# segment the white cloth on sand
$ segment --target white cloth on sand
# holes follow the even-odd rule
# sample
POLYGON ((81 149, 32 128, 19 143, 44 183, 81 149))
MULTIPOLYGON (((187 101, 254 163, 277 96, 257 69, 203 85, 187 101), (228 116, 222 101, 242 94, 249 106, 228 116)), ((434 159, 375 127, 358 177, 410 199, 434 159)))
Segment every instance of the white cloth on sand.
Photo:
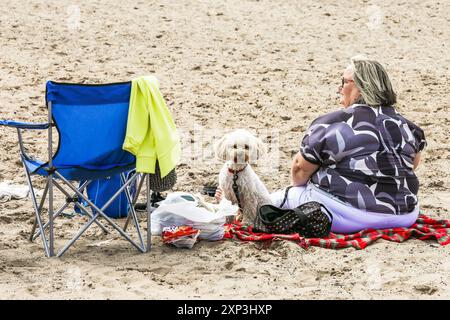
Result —
POLYGON ((0 183, 0 201, 1 203, 6 202, 12 199, 21 199, 27 197, 29 192, 29 187, 26 185, 21 185, 13 184, 12 181, 5 181, 0 183))

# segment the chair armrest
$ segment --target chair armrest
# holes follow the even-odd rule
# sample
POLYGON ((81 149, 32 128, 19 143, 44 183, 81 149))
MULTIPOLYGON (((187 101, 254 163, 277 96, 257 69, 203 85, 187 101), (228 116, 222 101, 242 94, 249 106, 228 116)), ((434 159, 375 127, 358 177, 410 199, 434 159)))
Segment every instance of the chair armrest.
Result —
POLYGON ((11 127, 19 129, 48 129, 50 124, 46 123, 31 123, 18 121, 10 120, 0 120, 0 125, 11 127))

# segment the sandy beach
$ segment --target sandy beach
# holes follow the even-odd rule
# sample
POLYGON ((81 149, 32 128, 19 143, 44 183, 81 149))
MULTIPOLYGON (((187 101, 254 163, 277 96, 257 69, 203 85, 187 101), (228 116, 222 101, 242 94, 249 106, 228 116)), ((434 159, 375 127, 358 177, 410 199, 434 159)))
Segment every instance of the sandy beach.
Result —
MULTIPOLYGON (((212 143, 224 133, 237 128, 246 128, 262 138, 271 151, 254 168, 271 192, 289 184, 290 163, 309 124, 318 116, 339 108, 337 91, 343 71, 353 55, 362 54, 378 60, 386 67, 398 96, 397 110, 424 130, 428 145, 422 155, 422 162, 416 172, 421 184, 419 194, 422 212, 436 219, 450 219, 450 53, 450 5, 444 1, 349 1, 347 7, 330 0, 317 2, 288 0, 172 1, 30 0, 25 3, 3 0, 0 9, 0 118, 44 123, 47 118, 44 95, 46 80, 82 83, 106 83, 126 81, 142 75, 155 75, 182 138, 183 158, 177 169, 178 179, 174 191, 199 192, 206 183, 216 182, 222 163, 213 157, 212 143)), ((442 247, 436 242, 411 239, 401 244, 380 240, 363 250, 310 248, 306 250, 291 241, 277 241, 264 251, 256 243, 244 243, 237 240, 200 241, 191 249, 178 249, 163 244, 159 236, 154 236, 152 252, 141 254, 115 233, 104 235, 98 227, 93 227, 61 258, 45 258, 40 239, 30 243, 27 239, 35 217, 29 198, 0 203, 0 299, 450 299, 450 246, 442 247)), ((0 180, 25 185, 25 176, 19 157, 16 130, 0 127, 0 180)), ((86 220, 82 217, 62 217, 57 224, 57 245, 70 238, 86 220)), ((27 132, 28 151, 45 160, 47 132, 27 132)), ((45 181, 37 179, 36 186, 42 190, 45 181)))

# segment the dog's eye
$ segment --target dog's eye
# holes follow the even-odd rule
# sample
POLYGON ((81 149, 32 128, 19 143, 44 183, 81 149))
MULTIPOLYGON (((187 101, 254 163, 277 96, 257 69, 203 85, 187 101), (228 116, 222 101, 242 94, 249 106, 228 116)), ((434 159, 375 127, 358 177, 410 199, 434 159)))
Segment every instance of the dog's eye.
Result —
POLYGON ((237 149, 237 144, 234 144, 233 147, 235 149, 237 149))
POLYGON ((245 145, 245 149, 248 150, 249 148, 249 146, 247 145, 245 145))

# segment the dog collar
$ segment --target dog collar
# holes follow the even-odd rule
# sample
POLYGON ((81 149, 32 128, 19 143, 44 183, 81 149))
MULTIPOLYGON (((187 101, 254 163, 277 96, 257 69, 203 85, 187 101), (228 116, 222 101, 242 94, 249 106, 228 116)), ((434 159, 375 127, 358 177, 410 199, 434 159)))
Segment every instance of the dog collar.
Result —
POLYGON ((236 174, 244 170, 247 166, 247 163, 242 169, 238 170, 234 170, 230 168, 228 168, 228 172, 232 174, 236 174))

